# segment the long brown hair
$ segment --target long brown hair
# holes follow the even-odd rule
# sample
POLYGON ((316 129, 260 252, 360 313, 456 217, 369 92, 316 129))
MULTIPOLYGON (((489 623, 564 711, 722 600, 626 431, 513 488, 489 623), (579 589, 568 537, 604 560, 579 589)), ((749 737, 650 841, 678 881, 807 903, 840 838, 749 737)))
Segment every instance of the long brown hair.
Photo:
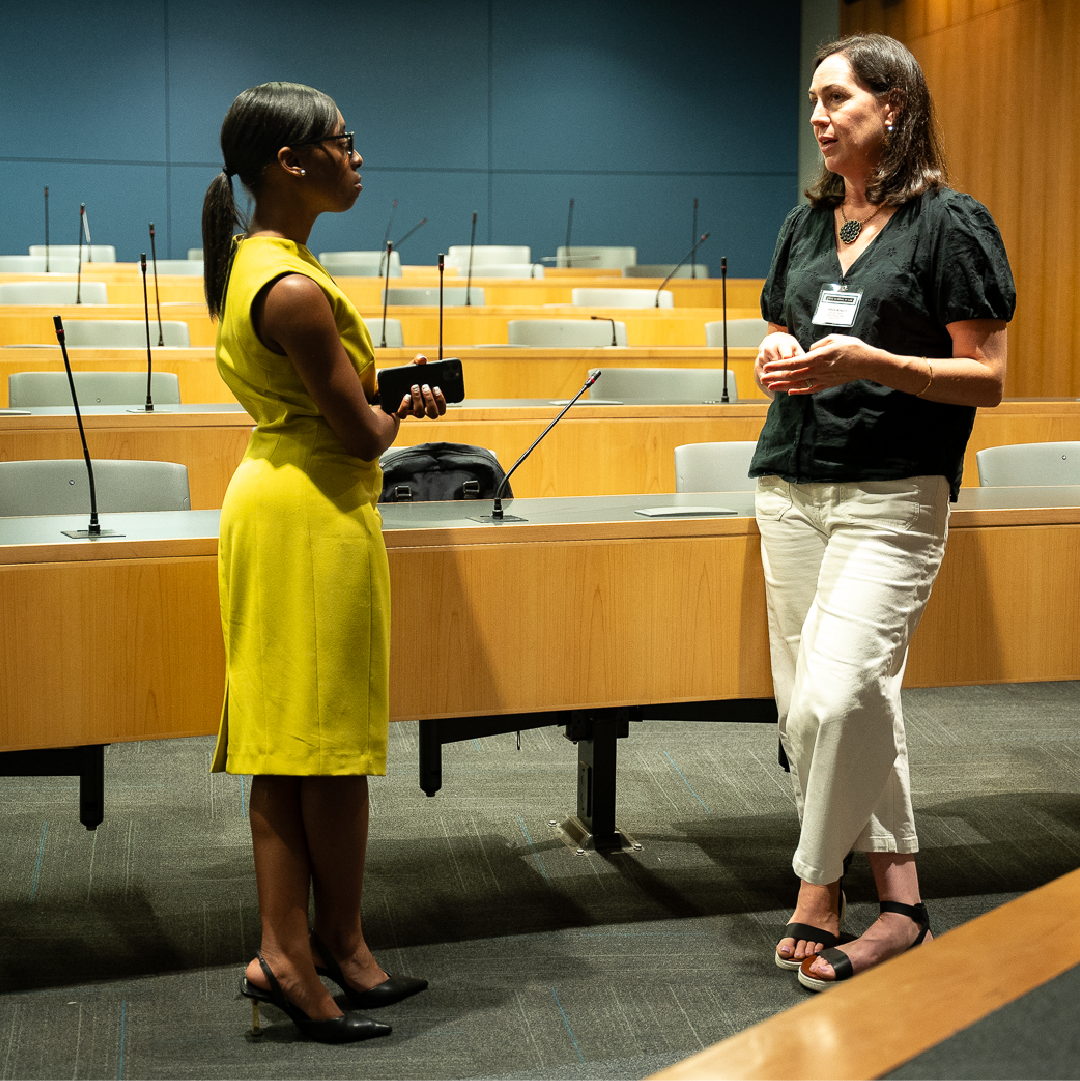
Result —
MULTIPOLYGON (((942 187, 948 183, 947 167, 929 90, 919 64, 903 44, 887 35, 869 33, 852 35, 821 46, 815 55, 813 67, 815 71, 826 58, 839 54, 847 59, 855 75, 880 100, 888 100, 898 111, 893 130, 885 145, 879 166, 865 188, 867 201, 876 204, 899 205, 928 190, 942 187)), ((843 176, 829 172, 823 163, 821 174, 805 193, 814 207, 839 205, 844 200, 845 186, 843 176)))
POLYGON ((219 318, 224 304, 234 229, 246 230, 247 222, 236 207, 231 176, 237 176, 252 194, 257 197, 265 170, 282 147, 315 141, 332 133, 337 123, 338 108, 329 96, 306 85, 286 82, 271 82, 247 89, 235 98, 223 122, 220 139, 225 167, 211 181, 204 198, 202 221, 204 264, 204 293, 211 318, 219 318))

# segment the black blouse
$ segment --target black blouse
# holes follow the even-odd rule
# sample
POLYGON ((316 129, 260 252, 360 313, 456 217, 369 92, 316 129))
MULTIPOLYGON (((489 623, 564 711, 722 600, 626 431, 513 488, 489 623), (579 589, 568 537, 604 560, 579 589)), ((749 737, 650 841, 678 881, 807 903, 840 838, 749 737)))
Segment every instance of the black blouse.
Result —
MULTIPOLYGON (((1015 287, 1001 236, 988 210, 969 196, 945 188, 917 197, 900 207, 844 276, 836 254, 833 209, 801 206, 790 212, 781 230, 761 300, 762 317, 787 329, 805 349, 831 333, 846 334, 895 354, 947 358, 953 354, 947 323, 975 319, 1011 320, 1016 305, 1015 287), (863 293, 853 325, 844 329, 812 323, 822 288, 833 283, 863 293)), ((750 476, 775 474, 790 482, 846 482, 891 480, 918 475, 945 475, 953 502, 958 496, 965 448, 975 417, 975 408, 934 402, 861 379, 805 396, 775 394, 750 469, 750 476)))

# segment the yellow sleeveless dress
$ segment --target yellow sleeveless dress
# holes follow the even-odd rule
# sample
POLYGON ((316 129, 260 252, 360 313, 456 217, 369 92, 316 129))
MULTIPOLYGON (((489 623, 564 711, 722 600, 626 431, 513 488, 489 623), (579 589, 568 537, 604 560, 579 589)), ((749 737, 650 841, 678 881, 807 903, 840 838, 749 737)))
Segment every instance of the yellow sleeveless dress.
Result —
POLYGON ((250 306, 263 286, 288 273, 301 273, 317 283, 330 302, 342 343, 370 398, 376 388, 373 352, 368 330, 356 310, 305 246, 279 238, 255 237, 237 242, 216 343, 217 369, 236 397, 257 422, 243 459, 231 481, 222 506, 219 552, 219 588, 228 680, 212 771, 245 774, 302 775, 385 774, 387 745, 390 620, 390 579, 377 502, 383 477, 377 461, 366 462, 349 455, 315 405, 289 358, 271 352, 257 339, 250 306))

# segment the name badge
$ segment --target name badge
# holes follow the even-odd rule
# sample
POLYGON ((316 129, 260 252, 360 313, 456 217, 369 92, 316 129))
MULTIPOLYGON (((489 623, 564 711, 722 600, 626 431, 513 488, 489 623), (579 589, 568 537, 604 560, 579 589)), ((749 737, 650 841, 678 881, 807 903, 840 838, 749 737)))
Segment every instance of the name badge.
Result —
POLYGON ((817 308, 813 320, 813 324, 849 328, 853 325, 862 296, 862 291, 850 291, 836 285, 828 285, 821 291, 817 308))

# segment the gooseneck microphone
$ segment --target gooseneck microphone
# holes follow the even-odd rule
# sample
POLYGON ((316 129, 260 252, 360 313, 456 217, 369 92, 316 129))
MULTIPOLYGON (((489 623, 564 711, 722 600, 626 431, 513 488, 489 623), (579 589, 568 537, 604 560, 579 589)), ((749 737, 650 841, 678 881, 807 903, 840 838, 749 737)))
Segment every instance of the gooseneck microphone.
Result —
POLYGON ((45 262, 45 272, 50 273, 50 251, 49 228, 49 189, 47 185, 44 188, 45 229, 45 247, 46 251, 45 262))
MULTIPOLYGON (((151 393, 151 378, 152 368, 147 287, 146 275, 147 271, 146 256, 143 252, 140 257, 140 261, 144 296, 144 313, 146 336, 147 364, 147 377, 146 398, 144 411, 149 412, 154 410, 151 393)), ((153 225, 150 228, 151 238, 153 237, 153 225)))
POLYGON ((578 400, 584 392, 592 386, 602 374, 601 370, 592 371, 587 380, 575 395, 541 434, 519 458, 505 475, 498 487, 493 502, 492 514, 488 516, 478 516, 472 520, 486 522, 520 522, 528 520, 518 517, 504 514, 502 503, 502 492, 507 486, 511 476, 566 413, 578 400))
POLYGON ((393 249, 393 244, 388 239, 385 243, 386 253, 385 257, 386 267, 386 274, 384 288, 384 302, 382 328, 381 348, 387 348, 387 330, 386 326, 388 297, 390 277, 390 262, 393 249))
POLYGON ((472 212, 472 228, 470 244, 468 274, 465 299, 465 306, 471 306, 471 284, 473 265, 473 257, 475 245, 475 241, 477 218, 477 212, 472 212))
POLYGON ((76 304, 81 304, 81 283, 82 251, 83 233, 85 218, 85 204, 80 204, 80 219, 78 243, 77 293, 76 294, 76 304))
MULTIPOLYGON (((397 198, 394 198, 392 205, 383 243, 384 249, 390 241, 390 233, 394 216, 398 202, 397 198)), ((390 274, 388 261, 385 270, 385 275, 388 279, 390 274)), ((379 277, 383 276, 381 268, 379 277)))
POLYGON ((173 411, 167 407, 158 407, 153 403, 151 393, 152 368, 147 281, 147 270, 146 255, 142 252, 140 259, 144 297, 144 315, 146 339, 147 363, 147 374, 146 397, 145 405, 136 407, 129 407, 126 411, 136 413, 165 412, 173 411))
MULTIPOLYGON (((698 219, 699 199, 695 197, 693 201, 692 228, 692 245, 695 239, 698 235, 698 219)), ((691 278, 696 280, 696 253, 692 253, 691 258, 691 278)))
POLYGON ((443 325, 444 303, 444 253, 439 253, 438 258, 439 286, 439 326, 438 359, 443 360, 443 325))
POLYGON ((72 372, 65 342, 65 333, 60 315, 54 317, 54 325, 57 338, 60 346, 80 435, 88 475, 90 498, 90 520, 87 530, 63 530, 62 533, 72 539, 90 539, 108 536, 124 536, 114 530, 102 529, 99 522, 95 481, 72 372))
POLYGON ((616 320, 611 317, 602 317, 595 315, 589 317, 594 320, 610 321, 612 328, 612 337, 611 346, 617 346, 616 327, 616 320))
POLYGON ((662 282, 656 294, 654 307, 660 308, 660 296, 664 288, 672 279, 681 267, 695 254, 697 250, 709 237, 711 233, 704 233, 693 246, 692 248, 675 267, 662 282))
POLYGON ((727 257, 721 257, 722 307, 723 353, 723 382, 721 402, 726 404, 730 402, 728 386, 728 324, 726 283, 727 285, 727 257))
MULTIPOLYGON (((149 223, 149 234, 155 283, 155 291, 159 338, 158 344, 159 348, 164 346, 159 287, 156 257, 155 230, 154 223, 149 223)), ((145 293, 145 253, 143 259, 144 295, 145 293)))
POLYGON ((566 268, 572 268, 572 261, 570 252, 571 240, 573 211, 574 207, 574 200, 572 196, 569 200, 565 250, 566 250, 566 268))
MULTIPOLYGON (((399 250, 402 243, 420 229, 421 227, 427 223, 428 219, 425 217, 412 229, 406 233, 406 234, 393 244, 394 250, 399 250)), ((389 277, 389 265, 387 268, 387 277, 389 277)))

